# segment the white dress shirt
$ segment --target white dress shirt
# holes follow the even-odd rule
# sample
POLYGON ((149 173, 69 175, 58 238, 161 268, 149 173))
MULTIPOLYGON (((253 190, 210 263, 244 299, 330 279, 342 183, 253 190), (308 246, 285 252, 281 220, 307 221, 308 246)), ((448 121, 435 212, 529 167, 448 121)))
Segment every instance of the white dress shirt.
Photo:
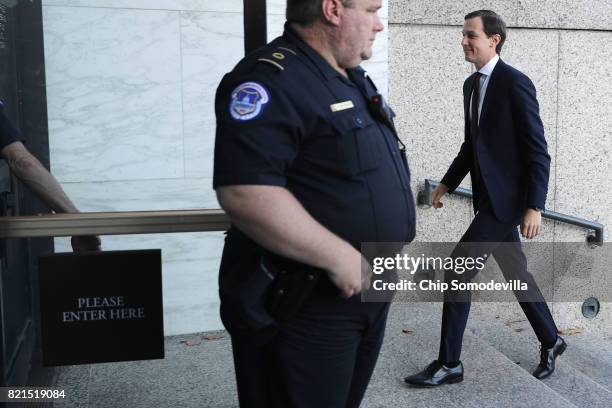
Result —
MULTIPOLYGON (((480 79, 480 91, 478 105, 478 121, 480 121, 480 117, 483 103, 490 78, 491 74, 500 58, 497 54, 485 65, 479 71, 482 75, 480 79)), ((469 109, 470 119, 471 121, 471 109, 469 109)), ((470 100, 471 102, 471 95, 470 100)))

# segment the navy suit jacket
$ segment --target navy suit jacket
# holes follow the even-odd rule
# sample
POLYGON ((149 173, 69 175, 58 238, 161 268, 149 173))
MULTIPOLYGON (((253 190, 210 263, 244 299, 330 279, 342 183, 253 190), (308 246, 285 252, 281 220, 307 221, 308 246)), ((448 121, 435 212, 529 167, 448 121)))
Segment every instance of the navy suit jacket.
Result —
POLYGON ((502 222, 518 222, 527 207, 544 208, 548 188, 550 161, 534 85, 528 77, 516 69, 506 64, 500 59, 491 74, 482 106, 478 134, 474 147, 470 133, 470 121, 469 112, 471 95, 475 73, 467 78, 463 85, 465 124, 465 138, 459 152, 442 180, 452 193, 470 171, 474 194, 474 212, 478 211, 479 196, 481 189, 474 177, 475 153, 480 165, 481 180, 486 188, 494 215, 502 222))

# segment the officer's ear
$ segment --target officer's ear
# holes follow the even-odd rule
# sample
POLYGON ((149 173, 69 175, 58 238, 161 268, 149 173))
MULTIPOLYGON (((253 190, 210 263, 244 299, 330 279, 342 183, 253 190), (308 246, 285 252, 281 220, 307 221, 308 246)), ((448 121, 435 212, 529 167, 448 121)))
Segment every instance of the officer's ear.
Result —
POLYGON ((325 22, 334 26, 339 26, 341 21, 342 14, 344 11, 344 7, 341 0, 321 0, 322 16, 325 22))

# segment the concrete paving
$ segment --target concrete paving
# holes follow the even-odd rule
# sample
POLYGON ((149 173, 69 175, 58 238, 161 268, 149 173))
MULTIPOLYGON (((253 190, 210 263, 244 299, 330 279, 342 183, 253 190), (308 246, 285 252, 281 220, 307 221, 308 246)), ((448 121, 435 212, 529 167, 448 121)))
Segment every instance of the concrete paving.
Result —
MULTIPOLYGON (((463 383, 431 389, 411 388, 403 383, 402 378, 421 369, 434 359, 438 348, 441 304, 417 304, 394 304, 389 317, 384 345, 376 370, 362 405, 366 408, 401 407, 551 407, 610 406, 608 398, 609 390, 583 373, 595 361, 582 359, 582 366, 574 367, 572 360, 591 355, 588 349, 575 353, 572 359, 566 357, 578 342, 578 338, 570 340, 571 346, 560 360, 558 372, 547 381, 538 381, 528 373, 537 363, 537 342, 526 333, 518 333, 495 318, 488 319, 475 313, 464 338, 464 351, 462 357, 466 371, 463 383), (518 338, 515 333, 526 336, 518 338)), ((166 338, 166 359, 160 360, 115 363, 66 367, 61 369, 58 386, 65 388, 69 397, 67 402, 54 405, 62 408, 165 407, 224 408, 237 406, 237 401, 230 342, 226 332, 213 332, 166 338)), ((580 344, 599 344, 607 340, 584 338, 580 344)))

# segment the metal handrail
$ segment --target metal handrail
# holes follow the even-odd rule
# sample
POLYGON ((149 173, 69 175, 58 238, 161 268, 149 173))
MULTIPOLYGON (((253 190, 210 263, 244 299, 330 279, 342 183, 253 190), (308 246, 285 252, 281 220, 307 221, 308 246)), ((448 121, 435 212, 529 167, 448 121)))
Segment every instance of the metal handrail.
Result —
MULTIPOLYGON (((82 235, 112 235, 135 234, 170 233, 212 231, 223 231, 229 228, 230 220, 222 209, 202 209, 200 210, 141 211, 123 212, 102 212, 67 214, 50 214, 35 216, 24 216, 0 217, 0 239, 15 238, 75 236, 82 235)), ((591 244, 602 246, 604 241, 604 226, 596 221, 591 221, 547 210, 543 210, 542 217, 593 230, 594 233, 587 235, 587 241, 591 244)), ((422 205, 431 206, 431 193, 440 183, 426 178, 424 190, 418 194, 418 202, 422 205)), ((472 199, 472 191, 464 188, 459 187, 452 194, 472 199)))
MULTIPOLYGON (((587 243, 602 247, 604 240, 604 226, 596 221, 591 221, 564 214, 553 211, 543 210, 541 214, 543 218, 549 219, 589 229, 594 231, 594 233, 587 235, 587 243)), ((432 206, 431 197, 432 191, 441 183, 427 178, 425 182, 424 190, 419 193, 418 200, 419 204, 427 206, 432 206)), ((452 192, 452 194, 468 198, 472 198, 473 194, 471 190, 459 187, 452 192)))
POLYGON ((109 235, 132 234, 169 233, 211 231, 222 231, 228 229, 230 225, 229 218, 222 209, 203 209, 201 210, 150 211, 126 212, 107 212, 64 214, 48 214, 36 216, 22 216, 0 217, 0 239, 13 238, 48 237, 76 236, 81 235, 109 235))

